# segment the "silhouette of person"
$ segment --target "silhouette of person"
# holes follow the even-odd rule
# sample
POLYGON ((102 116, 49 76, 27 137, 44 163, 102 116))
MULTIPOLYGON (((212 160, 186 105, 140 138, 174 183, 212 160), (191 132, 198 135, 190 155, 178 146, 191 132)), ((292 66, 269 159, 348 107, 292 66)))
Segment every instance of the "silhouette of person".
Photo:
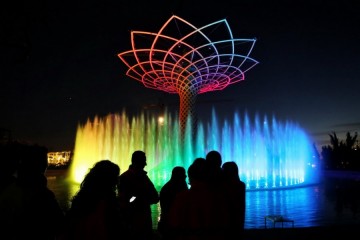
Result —
POLYGON ((211 184, 213 188, 222 188, 222 171, 221 167, 222 163, 222 159, 221 155, 218 151, 214 150, 208 152, 205 159, 206 159, 206 164, 209 184, 211 184))
POLYGON ((218 240, 225 239, 226 229, 228 222, 226 207, 218 202, 217 199, 216 192, 212 190, 208 183, 207 166, 205 158, 198 158, 188 167, 188 176, 190 185, 190 189, 179 193, 170 209, 170 214, 169 223, 174 235, 173 234, 173 239, 179 239, 183 240, 188 239, 214 239, 218 240))
POLYGON ((139 150, 133 152, 129 169, 120 175, 118 189, 120 206, 126 215, 126 219, 128 220, 131 233, 131 239, 139 240, 140 239, 149 240, 153 238, 153 233, 151 209, 151 205, 159 202, 159 195, 154 185, 148 176, 146 171, 143 170, 146 165, 146 156, 145 152, 139 150))
POLYGON ((5 144, 0 144, 0 201, 0 238, 6 238, 15 231, 17 230, 15 224, 15 211, 11 212, 10 210, 13 205, 13 200, 17 198, 14 197, 14 193, 16 177, 15 175, 18 167, 18 161, 19 163, 18 155, 21 151, 20 144, 14 142, 9 142, 5 144))
POLYGON ((224 186, 225 192, 225 197, 227 205, 229 209, 229 237, 236 239, 244 239, 244 228, 245 216, 246 194, 246 186, 244 182, 240 180, 238 168, 237 164, 232 161, 230 162, 226 162, 222 165, 224 186))
POLYGON ((71 205, 65 216, 66 218, 66 231, 63 237, 65 239, 102 239, 106 240, 113 239, 117 239, 119 235, 127 234, 119 231, 119 227, 123 227, 122 230, 125 230, 124 224, 121 223, 121 216, 117 200, 117 187, 120 170, 119 166, 109 160, 100 160, 94 164, 94 165, 86 175, 80 185, 80 189, 74 196, 71 201, 71 205))
POLYGON ((47 186, 47 181, 45 174, 48 165, 47 158, 47 148, 35 145, 33 146, 23 144, 15 150, 20 151, 14 154, 19 154, 19 162, 16 180, 3 190, 0 201, 1 233, 8 239, 56 239, 59 235, 63 225, 64 217, 64 213, 59 204, 54 194, 47 186))
POLYGON ((160 220, 158 224, 158 229, 162 236, 164 240, 167 239, 171 239, 171 229, 169 229, 169 214, 170 208, 174 201, 178 193, 188 190, 188 186, 186 180, 186 171, 184 167, 180 166, 175 166, 172 170, 172 172, 170 180, 164 184, 160 191, 160 198, 161 216, 160 220))

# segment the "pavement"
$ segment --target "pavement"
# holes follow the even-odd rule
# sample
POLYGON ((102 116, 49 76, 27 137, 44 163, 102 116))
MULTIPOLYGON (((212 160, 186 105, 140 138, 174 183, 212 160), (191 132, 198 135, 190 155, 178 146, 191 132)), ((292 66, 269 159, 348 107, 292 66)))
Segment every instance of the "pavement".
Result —
POLYGON ((349 225, 333 225, 317 227, 291 228, 284 228, 250 229, 245 229, 245 240, 307 240, 332 239, 336 238, 340 240, 345 239, 359 239, 360 235, 360 224, 353 224, 349 225))
MULTIPOLYGON (((359 239, 360 235, 360 224, 348 225, 334 225, 314 227, 292 228, 293 227, 275 228, 249 229, 245 229, 245 235, 243 240, 316 240, 333 239, 335 238, 339 240, 352 239, 359 239)), ((161 236, 155 229, 155 240, 162 240, 161 236)))

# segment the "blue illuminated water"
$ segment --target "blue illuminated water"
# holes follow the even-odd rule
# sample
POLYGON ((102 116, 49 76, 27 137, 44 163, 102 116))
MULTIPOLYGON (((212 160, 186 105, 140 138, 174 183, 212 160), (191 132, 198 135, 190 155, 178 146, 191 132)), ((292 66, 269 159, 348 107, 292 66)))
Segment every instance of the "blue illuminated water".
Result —
POLYGON ((178 165, 188 168, 195 158, 205 156, 210 150, 216 150, 221 153, 223 162, 232 161, 237 162, 240 177, 246 184, 247 189, 266 189, 296 187, 300 185, 316 183, 319 179, 314 168, 317 163, 315 149, 311 140, 299 125, 290 121, 280 122, 275 117, 259 116, 260 115, 250 116, 246 113, 242 114, 236 111, 227 119, 219 119, 214 109, 208 121, 203 121, 199 118, 195 133, 192 132, 193 127, 188 125, 185 132, 185 136, 180 136, 178 119, 170 114, 165 114, 165 121, 160 125, 153 116, 138 115, 130 119, 125 112, 121 114, 110 114, 101 118, 96 116, 93 120, 89 120, 83 125, 79 125, 77 130, 74 156, 71 167, 71 178, 78 182, 82 179, 89 167, 101 159, 109 159, 118 164, 122 171, 128 168, 130 164, 131 154, 136 150, 143 150, 146 154, 148 175, 157 187, 162 186, 168 179, 172 168, 178 165))

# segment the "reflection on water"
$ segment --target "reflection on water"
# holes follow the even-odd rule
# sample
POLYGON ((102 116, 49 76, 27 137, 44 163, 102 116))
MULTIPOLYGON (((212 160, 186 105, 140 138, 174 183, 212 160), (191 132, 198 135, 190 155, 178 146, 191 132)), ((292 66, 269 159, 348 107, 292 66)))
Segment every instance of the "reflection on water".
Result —
MULTIPOLYGON (((264 216, 269 215, 281 215, 286 216, 294 220, 296 227, 302 227, 323 226, 337 224, 360 223, 360 214, 357 219, 353 218, 352 212, 349 206, 345 206, 345 209, 340 217, 336 215, 335 206, 336 197, 334 189, 337 183, 331 179, 327 179, 316 185, 288 189, 261 191, 246 191, 246 216, 245 229, 264 228, 264 216)), ((50 172, 48 175, 48 186, 55 194, 60 204, 65 210, 69 207, 70 199, 76 192, 79 188, 78 184, 68 182, 63 174, 50 172)), ((154 229, 156 228, 160 210, 159 205, 152 205, 154 229)), ((360 199, 356 199, 357 203, 360 204, 360 199)))
POLYGON ((327 202, 323 191, 323 187, 319 185, 311 186, 293 189, 270 191, 265 191, 247 192, 246 213, 246 228, 260 228, 264 226, 264 216, 269 215, 281 215, 286 216, 294 220, 296 227, 306 227, 320 225, 322 225, 320 217, 321 212, 326 211, 323 207, 323 202, 327 202))

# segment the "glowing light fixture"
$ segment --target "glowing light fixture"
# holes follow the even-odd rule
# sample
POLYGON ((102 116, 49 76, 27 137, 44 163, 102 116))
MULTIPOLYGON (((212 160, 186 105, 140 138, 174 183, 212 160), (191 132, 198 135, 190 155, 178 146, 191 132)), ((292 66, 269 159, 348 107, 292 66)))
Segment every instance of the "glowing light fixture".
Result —
POLYGON ((179 119, 180 127, 180 131, 184 133, 188 119, 194 122, 195 118, 195 104, 197 95, 211 91, 222 90, 229 85, 241 81, 245 79, 245 73, 259 62, 249 57, 255 43, 256 39, 250 39, 234 38, 232 32, 226 19, 220 20, 198 28, 180 17, 173 15, 160 29, 157 33, 142 31, 131 31, 131 41, 132 49, 118 54, 118 56, 128 68, 126 75, 138 81, 142 82, 145 87, 159 90, 179 95, 180 99, 179 119))

